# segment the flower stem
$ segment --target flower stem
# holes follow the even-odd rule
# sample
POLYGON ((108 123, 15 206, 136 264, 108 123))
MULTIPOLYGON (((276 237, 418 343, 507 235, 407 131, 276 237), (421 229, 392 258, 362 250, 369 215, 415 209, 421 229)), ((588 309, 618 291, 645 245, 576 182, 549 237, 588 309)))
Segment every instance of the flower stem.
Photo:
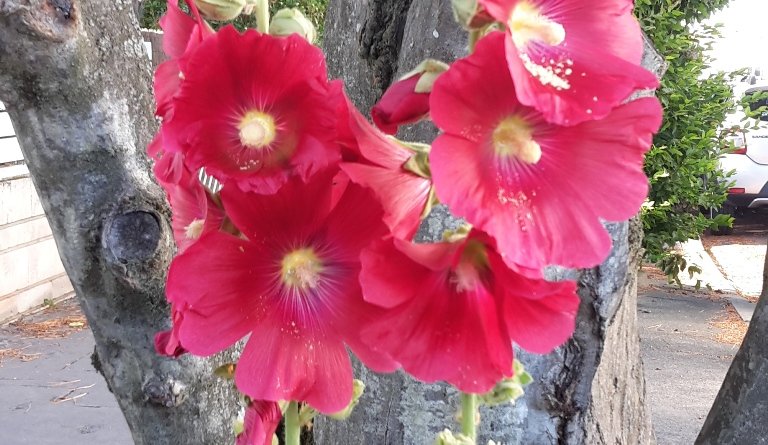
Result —
POLYGON ((463 393, 462 392, 461 397, 462 412, 461 410, 461 421, 462 433, 474 441, 476 440, 476 427, 477 405, 477 396, 473 394, 463 393))
POLYGON ((257 24, 257 30, 262 33, 266 34, 269 30, 269 23, 270 19, 269 12, 269 0, 256 0, 255 12, 257 24))
POLYGON ((470 54, 474 52, 476 45, 478 41, 482 36, 482 31, 480 30, 472 30, 469 32, 468 39, 468 49, 470 54))
POLYGON ((298 402, 291 401, 288 406, 285 412, 285 421, 284 425, 285 435, 285 445, 300 445, 301 426, 299 418, 299 409, 298 402))

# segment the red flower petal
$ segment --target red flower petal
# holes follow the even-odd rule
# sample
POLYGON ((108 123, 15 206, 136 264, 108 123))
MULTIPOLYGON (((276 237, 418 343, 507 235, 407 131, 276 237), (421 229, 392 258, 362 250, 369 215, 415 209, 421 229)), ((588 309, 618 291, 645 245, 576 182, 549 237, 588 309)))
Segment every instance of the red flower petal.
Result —
POLYGON ((271 239, 279 234, 284 233, 296 239, 304 238, 315 232, 332 210, 332 202, 334 171, 328 170, 311 177, 306 184, 296 180, 289 181, 280 189, 278 194, 255 197, 252 193, 242 191, 233 184, 226 184, 221 191, 221 198, 227 214, 244 235, 254 242, 271 239))
POLYGON ((297 35, 279 38, 251 31, 241 35, 231 27, 226 27, 210 38, 206 39, 188 60, 184 81, 176 99, 177 107, 169 124, 169 136, 176 139, 185 152, 185 162, 194 170, 204 166, 207 172, 223 182, 233 178, 241 188, 266 193, 273 193, 294 173, 305 179, 314 173, 337 162, 340 156, 338 147, 334 142, 334 129, 337 104, 333 95, 329 92, 322 52, 297 35))
POLYGON ((428 199, 431 185, 430 180, 405 170, 402 166, 414 155, 412 151, 391 140, 371 126, 368 121, 352 106, 349 111, 350 132, 356 141, 359 151, 372 165, 360 163, 343 163, 342 168, 354 182, 371 188, 380 200, 385 211, 384 220, 394 237, 411 240, 417 230, 428 199))
POLYGON ((172 303, 171 308, 172 329, 165 331, 159 332, 155 335, 154 342, 156 352, 161 355, 176 358, 188 351, 180 344, 179 333, 180 327, 183 322, 183 311, 178 310, 172 303))
POLYGON ((166 12, 160 19, 159 24, 163 32, 163 39, 162 44, 164 52, 172 59, 178 59, 183 55, 192 36, 196 24, 195 20, 180 9, 177 1, 168 0, 166 12))
POLYGON ((236 445, 272 445, 272 439, 279 424, 282 417, 282 413, 277 402, 260 400, 251 401, 251 402, 246 410, 244 419, 243 432, 236 439, 236 445))
POLYGON ((643 154, 649 147, 652 133, 660 126, 661 109, 656 98, 645 98, 619 107, 606 118, 569 127, 561 127, 547 123, 539 113, 518 103, 513 95, 489 100, 492 91, 512 91, 513 85, 503 60, 497 56, 502 50, 502 41, 492 36, 480 42, 471 58, 457 62, 437 80, 432 95, 433 120, 445 133, 434 142, 430 157, 433 178, 438 196, 453 212, 494 237, 508 264, 522 273, 537 276, 542 267, 553 263, 568 267, 589 267, 600 263, 610 250, 610 238, 600 222, 604 219, 619 220, 628 218, 637 212, 647 192, 647 182, 642 169, 643 154), (530 152, 504 152, 521 148, 530 152), (504 138, 500 149, 496 137, 504 138))
MULTIPOLYGON (((182 167, 180 169, 182 176, 178 183, 159 181, 167 193, 172 212, 172 226, 176 243, 181 254, 182 252, 204 234, 219 229, 224 218, 224 213, 212 200, 200 182, 198 177, 182 167)), ((173 158, 173 153, 167 156, 173 158)), ((162 161, 157 164, 162 165, 162 161)))
POLYGON ((168 300, 182 308, 184 320, 179 331, 179 338, 186 349, 196 355, 211 355, 232 345, 250 332, 255 324, 266 317, 265 294, 272 284, 264 280, 253 280, 254 275, 268 276, 275 269, 269 262, 268 255, 253 244, 224 233, 214 232, 205 236, 189 247, 185 253, 176 257, 170 267, 166 289, 168 300))
MULTIPOLYGON (((396 248, 393 240, 374 244, 367 255, 368 259, 379 257, 390 259, 389 264, 367 261, 360 280, 367 298, 393 307, 363 331, 363 339, 375 348, 389 354, 402 365, 404 369, 418 379, 427 382, 445 380, 466 392, 482 392, 490 390, 496 382, 512 373, 512 348, 498 311, 500 301, 480 282, 471 288, 462 289, 456 284, 455 269, 432 270, 417 263, 396 248), (402 284, 394 284, 388 281, 396 277, 402 284)), ((461 254, 461 246, 444 244, 439 247, 424 245, 409 245, 400 241, 397 245, 413 251, 424 247, 429 251, 425 256, 443 264, 461 254), (442 258, 434 258, 437 253, 442 253, 442 258)))
POLYGON ((576 292, 576 282, 570 281, 553 283, 538 279, 531 279, 511 271, 498 255, 490 254, 489 259, 496 278, 496 292, 503 297, 502 311, 510 337, 525 350, 535 353, 545 354, 564 343, 573 333, 580 300, 576 292))
POLYGON ((481 0, 480 2, 495 19, 507 24, 506 55, 517 95, 521 103, 536 108, 551 122, 568 125, 603 117, 637 89, 658 87, 658 78, 640 66, 643 44, 639 24, 632 14, 633 2, 625 0, 481 0))
POLYGON ((330 336, 319 328, 312 329, 308 326, 300 329, 295 322, 270 318, 253 326, 252 334, 240 358, 235 373, 235 381, 240 390, 249 395, 267 400, 292 400, 305 401, 322 413, 333 413, 344 409, 351 400, 353 375, 350 360, 343 342, 338 337, 330 336))
POLYGON ((261 195, 225 185, 221 198, 232 220, 248 239, 242 239, 219 233, 205 235, 174 260, 169 274, 168 295, 172 303, 187 304, 180 332, 181 343, 193 353, 208 354, 224 348, 250 333, 251 337, 237 367, 236 382, 245 393, 256 399, 305 401, 327 414, 345 408, 351 397, 351 369, 345 343, 367 364, 378 370, 393 370, 398 365, 385 354, 377 353, 357 340, 359 330, 373 320, 378 309, 363 300, 358 280, 360 250, 387 231, 381 221, 382 211, 369 190, 335 179, 332 170, 312 177, 306 185, 299 177, 292 178, 274 195, 261 195), (335 180, 344 188, 343 193, 332 190, 335 180))

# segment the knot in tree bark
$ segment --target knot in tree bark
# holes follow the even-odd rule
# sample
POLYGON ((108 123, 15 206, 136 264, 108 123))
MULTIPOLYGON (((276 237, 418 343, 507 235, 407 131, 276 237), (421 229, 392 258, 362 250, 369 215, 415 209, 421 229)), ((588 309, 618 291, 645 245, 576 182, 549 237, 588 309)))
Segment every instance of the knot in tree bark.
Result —
POLYGON ((170 378, 164 380, 154 375, 145 381, 142 390, 148 401, 153 404, 163 406, 169 408, 176 407, 182 404, 186 398, 187 394, 187 386, 183 383, 170 378))
POLYGON ((106 234, 107 246, 114 257, 122 263, 147 261, 153 257, 158 246, 162 231, 157 216, 151 213, 143 211, 132 211, 116 216, 113 220, 106 234))

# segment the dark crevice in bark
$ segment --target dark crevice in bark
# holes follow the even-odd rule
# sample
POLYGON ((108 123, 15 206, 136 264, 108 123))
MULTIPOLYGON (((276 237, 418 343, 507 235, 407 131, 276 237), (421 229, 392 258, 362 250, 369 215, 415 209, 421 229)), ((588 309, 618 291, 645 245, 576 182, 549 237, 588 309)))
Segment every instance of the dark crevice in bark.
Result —
POLYGON ((64 20, 69 20, 74 18, 75 9, 73 3, 69 0, 49 0, 50 3, 64 20))
POLYGON ((371 1, 368 5, 368 13, 359 37, 360 51, 360 58, 366 61, 373 73, 373 86, 382 92, 392 83, 394 75, 398 70, 398 60, 408 11, 412 0, 385 0, 383 1, 371 1))

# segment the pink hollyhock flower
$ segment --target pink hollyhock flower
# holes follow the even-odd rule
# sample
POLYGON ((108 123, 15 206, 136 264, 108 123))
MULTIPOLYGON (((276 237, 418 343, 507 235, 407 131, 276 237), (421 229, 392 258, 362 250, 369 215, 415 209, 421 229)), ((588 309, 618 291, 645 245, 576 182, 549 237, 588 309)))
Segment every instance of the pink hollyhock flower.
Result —
POLYGON ((305 180, 315 172, 339 161, 339 147, 334 142, 336 98, 330 94, 322 51, 297 35, 278 38, 252 31, 240 34, 229 25, 214 36, 205 39, 189 58, 185 79, 174 102, 174 116, 168 123, 165 138, 171 137, 177 140, 185 155, 185 162, 192 171, 204 166, 207 172, 223 182, 233 179, 241 188, 267 194, 274 193, 293 173, 305 180))
MULTIPOLYGON (((196 175, 180 167, 181 177, 177 183, 159 181, 167 193, 172 212, 172 227, 179 254, 185 250, 205 233, 218 230, 224 219, 224 213, 212 199, 196 175)), ((162 160, 156 165, 162 165, 162 160)))
POLYGON ((449 67, 443 63, 433 60, 426 60, 415 69, 391 85, 371 110, 371 117, 378 128, 385 133, 392 135, 396 134, 400 125, 418 122, 429 115, 429 93, 436 78, 449 67))
POLYGON ((168 0, 167 5, 167 12, 160 18, 159 23, 164 32, 162 43, 163 49, 169 59, 158 66, 154 78, 154 89, 157 106, 156 115, 168 118, 172 107, 172 100, 178 91, 183 76, 181 67, 185 67, 186 58, 205 38, 215 34, 212 28, 200 18, 192 1, 190 5, 193 9, 196 19, 183 12, 176 1, 168 0))
POLYGON ((273 401, 255 400, 251 402, 246 410, 244 419, 243 432, 236 437, 236 445, 272 445, 272 439, 282 417, 282 413, 278 404, 273 401))
POLYGON ((570 267, 589 267, 600 263, 610 250, 611 241, 601 222, 627 219, 638 211, 647 194, 648 183, 642 168, 644 154, 650 146, 653 134, 660 126, 662 111, 657 98, 643 98, 618 107, 602 120, 588 121, 576 126, 562 127, 548 123, 540 113, 519 103, 513 94, 499 94, 515 90, 502 56, 504 36, 497 32, 481 40, 472 56, 457 62, 437 80, 431 99, 432 119, 445 132, 434 141, 430 155, 430 163, 437 196, 453 213, 493 236, 508 264, 532 276, 539 276, 541 267, 552 264, 570 267))
POLYGON ((572 334, 579 301, 574 282, 555 283, 525 277, 509 269, 496 251, 490 238, 481 232, 473 231, 468 238, 456 243, 416 244, 401 240, 389 239, 376 242, 361 254, 362 270, 360 278, 366 300, 389 309, 363 330, 363 339, 376 349, 388 354, 402 364, 403 368, 419 380, 430 382, 445 380, 465 392, 477 393, 488 391, 502 378, 511 376, 513 371, 512 341, 533 352, 546 353, 562 343, 572 334))
POLYGON ((345 344, 367 365, 376 371, 392 371, 397 365, 387 357, 373 352, 358 339, 358 329, 370 323, 378 309, 363 300, 358 280, 360 250, 386 232, 380 207, 368 190, 350 183, 334 207, 333 177, 323 171, 304 184, 299 178, 292 178, 274 195, 261 195, 225 185, 221 194, 227 214, 242 233, 241 238, 220 232, 208 233, 173 260, 169 273, 166 295, 173 304, 187 305, 179 332, 180 341, 192 354, 209 355, 227 348, 245 336, 251 335, 236 367, 235 380, 240 390, 254 399, 305 401, 323 413, 334 413, 346 407, 352 396, 352 370, 345 344))
POLYGON ((370 125, 350 102, 348 116, 350 129, 360 153, 370 163, 342 163, 342 168, 354 182, 371 188, 380 200, 385 211, 383 220, 395 237, 411 240, 417 230, 421 219, 430 198, 431 183, 426 165, 426 152, 418 153, 387 137, 370 125), (421 160, 421 170, 416 163, 417 159, 421 160))
POLYGON ((583 121, 602 118, 637 89, 658 87, 656 76, 640 66, 643 49, 642 34, 638 23, 632 14, 633 0, 479 0, 491 15, 507 26, 506 55, 508 66, 514 80, 515 91, 521 103, 535 108, 541 112, 548 121, 564 125, 572 125, 583 121))

